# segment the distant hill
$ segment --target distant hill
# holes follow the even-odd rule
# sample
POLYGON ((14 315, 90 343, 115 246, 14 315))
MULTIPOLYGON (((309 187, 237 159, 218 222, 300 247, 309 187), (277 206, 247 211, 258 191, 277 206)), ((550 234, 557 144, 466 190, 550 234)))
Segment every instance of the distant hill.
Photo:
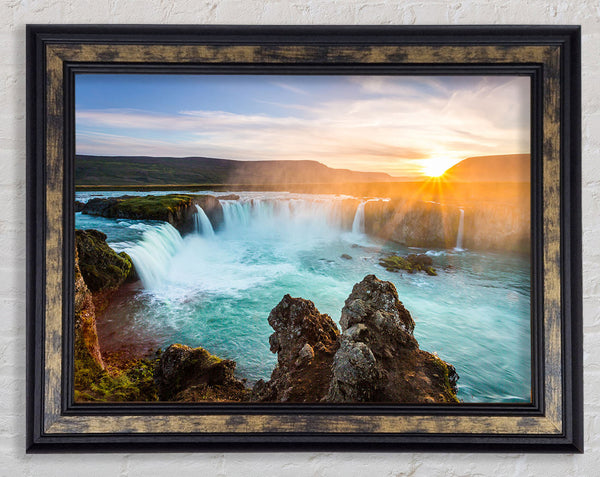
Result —
POLYGON ((530 181, 530 154, 512 154, 510 155, 498 155, 473 157, 465 159, 449 169, 444 174, 444 178, 449 181, 456 182, 526 182, 530 181))
POLYGON ((106 156, 77 155, 75 163, 75 185, 107 185, 122 186, 155 185, 226 184, 294 184, 364 182, 386 182, 399 180, 385 173, 358 172, 345 169, 332 169, 316 161, 241 161, 200 157, 186 157, 106 156))

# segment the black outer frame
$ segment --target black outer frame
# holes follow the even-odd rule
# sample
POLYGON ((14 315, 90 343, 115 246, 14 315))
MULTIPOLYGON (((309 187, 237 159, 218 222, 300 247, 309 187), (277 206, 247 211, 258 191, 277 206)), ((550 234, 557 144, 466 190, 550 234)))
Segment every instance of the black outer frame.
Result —
MULTIPOLYGON (((582 378, 580 152, 580 28, 569 26, 347 27, 294 27, 272 26, 233 27, 215 26, 51 26, 29 25, 27 29, 27 188, 28 194, 27 217, 27 345, 28 349, 27 404, 27 452, 69 451, 194 450, 304 450, 325 448, 343 450, 404 450, 581 452, 583 447, 582 378), (567 418, 563 437, 526 436, 402 435, 281 433, 233 435, 213 434, 199 437, 186 434, 152 435, 95 435, 55 437, 42 435, 42 385, 43 357, 36 347, 42 341, 45 223, 45 163, 35 158, 45 158, 45 104, 43 79, 45 70, 44 45, 46 41, 74 42, 155 43, 270 44, 354 44, 436 44, 441 42, 462 45, 501 44, 559 44, 563 46, 561 124, 563 131, 561 142, 561 263, 564 376, 563 409, 567 418)), ((160 405, 73 405, 63 392, 63 414, 181 414, 199 412, 200 408, 170 404, 160 405)), ((475 414, 482 412, 500 415, 533 415, 544 412, 535 396, 533 406, 480 405, 442 406, 434 408, 423 406, 407 406, 402 411, 411 414, 475 414)), ((67 217, 74 207, 69 191, 73 190, 70 161, 65 157, 65 209, 67 217)), ((237 411, 230 408, 220 412, 228 414, 259 412, 264 415, 265 410, 240 405, 237 411)), ((542 200, 541 186, 532 191, 532 213, 542 200)), ((65 277, 72 277, 72 255, 65 253, 65 277)), ((532 367, 542 368, 537 377, 543 380, 543 365, 532 351, 532 367)), ((273 412, 308 411, 305 407, 279 407, 273 412)), ((67 363, 71 344, 68 335, 63 352, 67 363)), ((532 216, 533 234, 540 228, 540 219, 532 216)), ((72 110, 65 113, 67 132, 72 118, 72 110)), ((63 382, 68 384, 69 366, 63 368, 63 382)), ((72 233, 65 235, 66 248, 73 244, 72 233)), ((372 407, 363 413, 382 412, 382 407, 372 407)), ((543 348, 543 341, 534 341, 538 354, 543 348)), ((77 71, 75 65, 65 65, 65 72, 77 71)), ((72 287, 66 286, 66 294, 72 300, 72 287)), ((313 406, 312 412, 328 412, 318 406, 313 406)), ((334 413, 344 413, 344 408, 340 405, 334 413)), ((532 109, 532 119, 540 114, 532 109)), ((65 148, 69 156, 69 138, 65 148)), ((264 69, 264 65, 256 65, 257 70, 264 69)))

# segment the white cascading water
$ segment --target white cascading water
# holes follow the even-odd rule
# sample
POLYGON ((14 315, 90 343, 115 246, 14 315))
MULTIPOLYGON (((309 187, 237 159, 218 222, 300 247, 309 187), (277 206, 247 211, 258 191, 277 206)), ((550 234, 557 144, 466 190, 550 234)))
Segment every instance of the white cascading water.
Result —
POLYGON ((225 200, 220 201, 223 209, 224 219, 223 229, 225 233, 234 234, 244 233, 254 236, 266 234, 275 235, 284 239, 294 241, 299 239, 306 240, 334 233, 339 233, 342 229, 342 201, 327 199, 284 199, 252 198, 235 201, 225 200))
POLYGON ((168 271, 170 263, 172 258, 181 248, 183 240, 177 229, 168 223, 166 223, 145 232, 141 241, 136 245, 124 251, 132 258, 136 270, 145 288, 153 289, 161 284, 168 271))
POLYGON ((356 210, 352 226, 352 231, 353 235, 363 235, 366 233, 365 222, 365 207, 368 202, 377 202, 381 201, 383 202, 387 202, 391 199, 383 199, 377 198, 375 199, 369 199, 364 201, 359 204, 356 210))
POLYGON ((197 212, 195 216, 195 229, 196 233, 203 235, 206 237, 214 237, 215 233, 211 223, 208 217, 202 208, 198 205, 196 205, 197 212))
POLYGON ((221 234, 226 241, 208 245, 207 240, 214 238, 215 233, 211 223, 203 209, 198 206, 194 219, 196 232, 183 239, 174 227, 167 223, 145 232, 140 243, 125 250, 130 256, 145 288, 155 291, 167 285, 185 284, 194 287, 194 283, 204 290, 219 288, 230 289, 244 288, 246 282, 259 281, 263 266, 239 266, 248 256, 243 254, 248 240, 268 243, 275 240, 280 254, 286 254, 326 239, 336 239, 342 231, 342 201, 328 199, 297 199, 245 198, 236 201, 221 200, 224 218, 221 234), (246 277, 242 269, 248 272, 246 277))
POLYGON ((353 222, 352 227, 352 234, 365 234, 365 220, 364 213, 365 207, 367 200, 359 204, 356 211, 353 222))
POLYGON ((463 248, 463 244, 464 222, 464 210, 460 208, 460 214, 459 225, 457 235, 455 250, 460 251, 464 250, 463 248))
POLYGON ((250 218, 244 207, 241 202, 237 201, 225 200, 220 201, 223 210, 224 218, 224 227, 230 227, 236 225, 241 225, 248 226, 250 218))

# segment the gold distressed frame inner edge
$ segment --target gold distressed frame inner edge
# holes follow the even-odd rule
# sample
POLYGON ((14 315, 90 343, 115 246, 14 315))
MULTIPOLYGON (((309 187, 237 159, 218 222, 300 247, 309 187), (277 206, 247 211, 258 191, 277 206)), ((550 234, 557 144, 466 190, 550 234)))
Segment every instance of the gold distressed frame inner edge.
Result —
POLYGON ((173 45, 48 44, 46 48, 46 187, 45 300, 44 307, 43 432, 48 435, 126 433, 252 433, 279 432, 376 433, 538 435, 560 435, 563 431, 562 386, 560 247, 560 48, 556 46, 377 46, 359 47, 337 46, 229 46, 173 45), (543 392, 546 414, 542 416, 513 416, 343 415, 93 415, 63 416, 61 409, 63 278, 63 186, 64 130, 63 65, 64 61, 127 63, 145 62, 213 64, 232 63, 251 63, 292 64, 301 61, 309 63, 319 56, 332 64, 353 62, 357 64, 514 63, 543 64, 543 263, 543 329, 545 382, 543 392))

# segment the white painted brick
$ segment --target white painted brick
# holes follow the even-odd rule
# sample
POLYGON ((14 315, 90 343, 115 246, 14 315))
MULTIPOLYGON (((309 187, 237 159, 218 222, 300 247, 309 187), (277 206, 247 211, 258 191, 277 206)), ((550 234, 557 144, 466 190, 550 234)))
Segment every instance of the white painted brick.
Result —
POLYGON ((74 0, 6 0, 0 4, 0 204, 0 406, 0 476, 102 476, 117 475, 124 477, 155 475, 260 476, 272 475, 291 476, 458 476, 543 475, 547 477, 573 475, 596 475, 600 464, 600 229, 600 75, 600 3, 596 0, 447 0, 199 0, 132 0, 124 3, 113 0, 78 1, 74 0), (224 453, 131 455, 25 455, 24 306, 25 186, 24 140, 25 86, 25 23, 196 23, 249 24, 459 24, 513 23, 583 24, 583 107, 584 129, 583 152, 584 282, 586 442, 586 454, 582 456, 498 454, 384 453, 224 453))

